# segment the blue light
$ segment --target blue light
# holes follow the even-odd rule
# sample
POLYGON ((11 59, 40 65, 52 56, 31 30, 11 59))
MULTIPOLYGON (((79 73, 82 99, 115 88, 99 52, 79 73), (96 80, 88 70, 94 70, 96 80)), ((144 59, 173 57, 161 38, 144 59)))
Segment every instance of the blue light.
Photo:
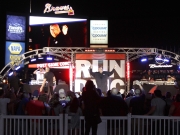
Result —
POLYGON ((38 59, 45 59, 43 57, 39 57, 38 59))
POLYGON ((32 62, 36 61, 36 58, 32 58, 34 59, 31 59, 31 63, 32 62))
POLYGON ((47 60, 52 60, 52 57, 47 57, 47 60))
POLYGON ((8 76, 10 76, 14 73, 12 72, 8 74, 10 75, 8 76))
POLYGON ((147 60, 147 58, 143 58, 142 57, 141 62, 146 62, 147 60))
POLYGON ((16 70, 20 69, 20 66, 19 66, 14 69, 16 70))
POLYGON ((164 62, 169 62, 169 59, 164 59, 164 62))

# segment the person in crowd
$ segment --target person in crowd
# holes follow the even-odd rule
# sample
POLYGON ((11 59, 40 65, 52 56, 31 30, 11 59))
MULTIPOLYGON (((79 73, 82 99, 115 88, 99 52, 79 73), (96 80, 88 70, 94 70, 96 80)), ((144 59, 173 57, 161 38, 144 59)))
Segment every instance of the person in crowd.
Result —
POLYGON ((63 113, 63 107, 61 103, 59 101, 59 94, 54 94, 50 100, 48 104, 49 104, 50 108, 50 110, 48 114, 51 116, 60 116, 58 115, 63 113))
POLYGON ((67 112, 68 116, 71 116, 71 119, 69 124, 68 125, 69 132, 71 129, 72 131, 73 132, 78 134, 80 126, 80 116, 82 116, 82 111, 79 105, 80 105, 79 102, 78 98, 74 97, 76 98, 73 98, 70 104, 66 109, 66 114, 67 112))
POLYGON ((48 46, 51 47, 70 47, 72 43, 72 41, 68 34, 67 35, 68 29, 67 25, 64 25, 62 28, 63 31, 62 32, 58 24, 53 24, 51 25, 50 26, 50 32, 51 36, 48 41, 48 46))
POLYGON ((8 78, 9 89, 10 88, 13 92, 14 90, 14 92, 16 95, 19 89, 20 84, 20 80, 18 76, 17 75, 16 71, 14 69, 13 74, 13 75, 8 78))
POLYGON ((91 64, 89 71, 91 76, 93 76, 95 78, 97 86, 97 88, 101 89, 103 94, 105 95, 103 96, 106 96, 107 90, 107 81, 108 77, 112 75, 114 73, 116 65, 115 65, 113 70, 111 72, 105 71, 103 71, 103 67, 101 66, 99 66, 98 71, 99 72, 92 72, 92 66, 91 64))
MULTIPOLYGON (((180 114, 180 94, 177 94, 175 97, 175 102, 173 102, 170 108, 169 112, 169 116, 178 116, 179 118, 180 114)), ((180 128, 178 127, 180 124, 180 122, 175 120, 172 128, 173 128, 174 132, 174 135, 178 135, 179 132, 180 134, 180 128)))
MULTIPOLYGON (((39 91, 37 90, 35 90, 32 95, 33 96, 33 100, 30 100, 26 105, 25 110, 25 114, 31 116, 41 116, 45 115, 45 106, 43 102, 38 99, 39 97, 39 91)), ((31 133, 32 131, 33 135, 35 130, 36 134, 37 132, 41 132, 39 133, 42 134, 42 123, 41 121, 37 119, 37 120, 32 119, 31 125, 32 129, 31 133), (41 129, 38 131, 36 130, 41 129)))
POLYGON ((100 103, 100 107, 102 112, 102 116, 123 116, 127 115, 128 111, 128 107, 126 103, 122 98, 122 97, 118 95, 119 90, 118 92, 117 88, 113 88, 109 91, 108 92, 107 97, 102 98, 100 103))
POLYGON ((46 73, 44 75, 44 79, 42 84, 40 88, 40 91, 41 93, 46 83, 47 80, 47 84, 48 92, 47 92, 49 100, 52 96, 53 94, 53 86, 54 84, 52 83, 56 81, 56 79, 53 72, 51 72, 49 67, 46 67, 46 73))
POLYGON ((29 93, 24 92, 22 95, 20 102, 18 104, 16 112, 16 115, 25 115, 25 109, 26 105, 29 101, 29 97, 30 99, 29 93))
POLYGON ((145 79, 149 81, 150 81, 154 80, 154 76, 152 75, 150 70, 149 69, 146 75, 145 74, 145 79))
POLYGON ((145 112, 144 111, 145 97, 145 96, 144 92, 139 89, 135 89, 134 92, 135 92, 135 96, 130 100, 129 109, 129 110, 132 115, 144 115, 145 112))
POLYGON ((2 87, 0 87, 0 115, 7 115, 8 114, 7 111, 7 104, 10 103, 10 98, 4 98, 4 89, 3 91, 2 87))
POLYGON ((88 80, 87 81, 85 85, 85 87, 82 93, 83 105, 85 120, 85 135, 89 135, 91 127, 92 129, 92 135, 97 135, 97 129, 98 125, 101 121, 100 114, 101 112, 99 108, 98 103, 100 99, 100 97, 96 90, 95 86, 93 82, 94 81, 88 80))
POLYGON ((165 100, 166 104, 165 112, 165 116, 168 116, 170 107, 173 102, 173 101, 171 97, 171 92, 166 92, 164 100, 165 100))
POLYGON ((35 90, 32 95, 33 99, 34 100, 30 100, 26 105, 25 109, 25 113, 26 115, 35 116, 43 116, 45 113, 45 107, 43 102, 38 99, 39 98, 39 94, 38 90, 35 90))
POLYGON ((154 97, 151 101, 151 109, 150 110, 146 115, 160 116, 164 116, 164 111, 166 104, 166 102, 162 99, 162 95, 160 89, 159 91, 158 89, 154 91, 154 97))
POLYGON ((41 67, 37 69, 32 73, 35 74, 36 74, 36 80, 43 80, 44 78, 45 70, 41 67))

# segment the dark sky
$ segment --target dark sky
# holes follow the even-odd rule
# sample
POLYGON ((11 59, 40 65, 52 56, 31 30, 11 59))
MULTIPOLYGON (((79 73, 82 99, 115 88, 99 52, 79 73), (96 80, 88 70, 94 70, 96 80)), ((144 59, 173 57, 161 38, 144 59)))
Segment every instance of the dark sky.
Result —
MULTIPOLYGON (((63 5, 64 4, 70 3, 73 7, 77 15, 87 16, 90 19, 109 19, 109 47, 154 47, 166 49, 174 49, 178 50, 180 47, 180 15, 179 17, 180 10, 178 2, 177 3, 169 2, 137 2, 135 1, 131 2, 124 1, 119 2, 117 1, 111 0, 107 2, 103 1, 89 1, 85 0, 76 2, 66 1, 66 3, 61 0, 63 5)), ((7 12, 29 14, 29 4, 28 0, 6 0, 5 2, 1 0, 0 4, 1 8, 0 9, 1 19, 0 20, 1 40, 0 42, 3 49, 0 56, 4 62, 4 58, 5 34, 5 28, 6 16, 5 16, 7 12)), ((48 0, 50 1, 42 0, 32 0, 32 7, 38 11, 39 9, 38 7, 43 5, 47 2, 55 2, 58 0, 48 0), (34 4, 33 1, 37 1, 34 4)), ((0 67, 4 67, 3 66, 1 62, 0 67)))

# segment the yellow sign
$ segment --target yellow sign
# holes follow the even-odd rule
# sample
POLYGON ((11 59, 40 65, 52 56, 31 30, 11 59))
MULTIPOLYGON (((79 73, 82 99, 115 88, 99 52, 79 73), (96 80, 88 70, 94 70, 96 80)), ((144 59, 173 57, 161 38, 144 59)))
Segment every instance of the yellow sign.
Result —
POLYGON ((22 50, 22 48, 20 44, 18 43, 11 43, 9 47, 8 48, 11 54, 20 54, 22 50))

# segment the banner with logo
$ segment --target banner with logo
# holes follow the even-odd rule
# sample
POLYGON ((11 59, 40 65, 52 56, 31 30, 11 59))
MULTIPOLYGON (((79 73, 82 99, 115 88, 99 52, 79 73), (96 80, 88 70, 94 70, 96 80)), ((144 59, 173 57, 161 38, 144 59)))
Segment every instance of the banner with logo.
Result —
POLYGON ((108 20, 90 20, 90 44, 108 44, 108 20))
POLYGON ((112 71, 115 65, 116 65, 115 72, 109 77, 107 87, 109 88, 107 89, 112 89, 114 87, 118 88, 118 90, 125 90, 125 63, 126 55, 124 54, 76 54, 75 57, 76 61, 74 62, 76 63, 75 68, 76 72, 75 77, 75 92, 78 92, 85 86, 86 80, 90 79, 93 80, 93 81, 96 86, 96 82, 94 78, 90 75, 89 70, 89 69, 92 64, 92 71, 94 72, 98 72, 98 67, 100 64, 103 68, 103 71, 112 71))
POLYGON ((26 18, 27 17, 23 16, 7 15, 6 26, 6 40, 17 41, 25 41, 26 29, 26 18))
MULTIPOLYGON (((25 43, 23 42, 14 42, 6 41, 6 46, 5 55, 6 53, 5 58, 5 65, 6 65, 10 62, 15 62, 20 60, 21 58, 21 53, 22 55, 25 51, 25 43)), ((23 66, 23 64, 20 65, 23 66)))

